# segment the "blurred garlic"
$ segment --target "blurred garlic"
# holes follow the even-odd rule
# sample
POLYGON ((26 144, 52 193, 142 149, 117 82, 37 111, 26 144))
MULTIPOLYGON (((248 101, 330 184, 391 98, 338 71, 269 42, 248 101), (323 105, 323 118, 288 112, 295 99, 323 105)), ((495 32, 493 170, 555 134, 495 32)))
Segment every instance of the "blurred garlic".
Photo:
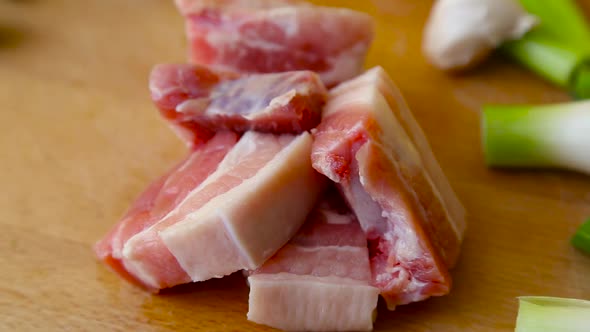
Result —
POLYGON ((537 19, 532 15, 528 14, 516 0, 439 0, 434 4, 425 28, 425 33, 423 41, 423 51, 430 62, 441 69, 449 70, 469 67, 486 58, 489 53, 505 41, 520 38, 537 24, 537 19))

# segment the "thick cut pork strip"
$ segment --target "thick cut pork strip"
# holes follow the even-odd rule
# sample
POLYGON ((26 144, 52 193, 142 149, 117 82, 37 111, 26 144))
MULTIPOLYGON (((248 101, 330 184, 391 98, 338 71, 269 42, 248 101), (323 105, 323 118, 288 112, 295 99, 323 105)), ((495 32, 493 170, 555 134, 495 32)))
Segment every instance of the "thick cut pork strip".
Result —
POLYGON ((124 216, 101 241, 96 244, 95 249, 97 257, 130 282, 140 285, 153 291, 190 281, 190 277, 184 271, 167 249, 161 247, 156 234, 152 228, 174 209, 209 176, 214 173, 219 164, 238 141, 237 135, 229 132, 221 132, 204 145, 196 147, 187 158, 149 186, 135 201, 124 216), (153 243, 152 257, 146 255, 145 260, 151 260, 154 266, 152 275, 146 280, 127 268, 127 259, 123 254, 123 248, 129 239, 140 233, 144 233, 146 238, 151 237, 152 241, 146 241, 146 245, 153 243))
POLYGON ((176 1, 180 11, 186 18, 186 29, 189 42, 189 58, 191 62, 208 65, 227 70, 245 73, 262 73, 309 70, 319 73, 324 83, 331 86, 354 77, 360 73, 373 36, 373 21, 369 15, 347 9, 315 6, 309 4, 292 1, 238 0, 210 1, 196 0, 190 1, 176 1))
POLYGON ((262 266, 249 276, 250 291, 248 319, 258 323, 289 331, 367 331, 372 329, 375 310, 379 294, 379 290, 371 285, 371 273, 366 238, 355 217, 334 189, 324 197, 309 216, 307 222, 293 239, 262 266))
MULTIPOLYGON (((218 161, 206 177, 199 177, 202 167, 207 167, 208 154, 190 164, 191 170, 186 170, 183 164, 168 175, 179 184, 192 183, 188 192, 179 191, 177 187, 166 182, 162 185, 156 185, 161 193, 170 197, 166 214, 158 214, 146 219, 141 213, 133 218, 124 218, 114 229, 127 229, 124 239, 117 239, 117 262, 123 271, 141 284, 154 291, 190 281, 200 281, 223 276, 242 269, 255 269, 287 242, 302 224, 322 189, 324 179, 311 168, 310 158, 311 138, 309 134, 278 136, 253 132, 248 132, 218 161), (180 192, 184 197, 176 197, 180 192)), ((114 243, 112 233, 97 245, 98 257, 105 257, 105 249, 114 243)), ((146 205, 145 212, 153 209, 151 205, 146 205)), ((207 145, 214 141, 218 134, 207 145)))
POLYGON ((327 96, 327 91, 317 74, 310 71, 302 71, 265 74, 239 75, 226 72, 219 72, 200 65, 176 64, 157 65, 152 71, 150 78, 151 97, 160 110, 163 117, 169 121, 179 136, 189 145, 199 144, 213 136, 216 131, 226 129, 242 133, 248 130, 253 130, 278 134, 297 134, 315 127, 320 123, 321 111, 327 96))
POLYGON ((391 310, 397 305, 423 300, 429 297, 447 294, 451 286, 451 279, 448 271, 457 261, 465 227, 464 211, 434 157, 423 134, 396 88, 383 69, 375 68, 354 79, 341 85, 331 91, 322 122, 315 133, 312 159, 314 167, 338 184, 356 215, 368 238, 374 286, 379 287, 391 310))
POLYGON ((175 223, 160 232, 160 237, 193 281, 200 281, 215 277, 220 277, 242 269, 256 269, 293 237, 313 207, 325 184, 325 178, 312 168, 310 159, 312 139, 310 134, 304 133, 298 136, 266 134, 247 132, 220 165, 217 172, 211 175, 207 181, 207 187, 222 187, 230 189, 210 199, 198 209, 192 208, 193 200, 199 201, 198 197, 188 197, 185 201, 187 209, 182 208, 168 215, 175 223))

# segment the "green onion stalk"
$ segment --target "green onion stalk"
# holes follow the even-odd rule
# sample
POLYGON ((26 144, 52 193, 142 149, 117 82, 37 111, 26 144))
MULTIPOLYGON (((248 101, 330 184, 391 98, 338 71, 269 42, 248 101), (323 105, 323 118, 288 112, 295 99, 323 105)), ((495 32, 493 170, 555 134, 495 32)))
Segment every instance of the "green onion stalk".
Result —
POLYGON ((573 237, 571 241, 573 246, 582 251, 590 255, 590 219, 581 226, 573 237))
POLYGON ((488 105, 483 107, 482 126, 482 132, 483 148, 487 165, 494 167, 560 168, 590 174, 590 100, 536 106, 526 105, 488 105))
POLYGON ((563 298, 549 297, 538 297, 528 296, 519 298, 519 310, 517 319, 515 332, 586 332, 590 331, 590 301, 563 298))
POLYGON ((573 0, 519 0, 524 8, 530 13, 536 16, 540 21, 539 25, 520 39, 506 43, 501 47, 504 52, 546 79, 560 86, 568 88, 575 96, 581 99, 590 98, 590 29, 584 16, 573 0))

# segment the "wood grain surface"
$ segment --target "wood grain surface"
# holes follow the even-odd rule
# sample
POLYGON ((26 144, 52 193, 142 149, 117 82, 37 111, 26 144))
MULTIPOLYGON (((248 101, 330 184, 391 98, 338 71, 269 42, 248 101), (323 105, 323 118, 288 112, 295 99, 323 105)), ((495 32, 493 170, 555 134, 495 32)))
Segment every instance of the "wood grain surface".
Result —
MULTIPOLYGON (((0 226, 0 331, 272 331, 246 321, 248 289, 242 276, 180 287, 155 297, 124 282, 96 261, 90 247, 116 222, 130 202, 147 184, 185 154, 183 146, 160 118, 148 95, 147 79, 150 68, 160 62, 182 62, 186 56, 182 20, 169 0, 58 0, 0 1, 0 226)), ((555 171, 503 171, 485 169, 480 146, 479 111, 483 103, 538 103, 568 100, 568 95, 499 56, 475 72, 460 76, 447 76, 428 65, 420 54, 421 31, 432 1, 403 0, 343 1, 315 1, 319 4, 348 6, 374 15, 378 23, 376 40, 366 66, 381 65, 396 79, 430 140, 438 159, 469 212, 469 225, 459 266, 453 271, 455 285, 452 295, 406 306, 389 313, 381 303, 375 331, 513 331, 517 308, 517 295, 549 295, 590 299, 590 258, 570 248, 569 238, 586 217, 590 217, 590 177, 555 171)))

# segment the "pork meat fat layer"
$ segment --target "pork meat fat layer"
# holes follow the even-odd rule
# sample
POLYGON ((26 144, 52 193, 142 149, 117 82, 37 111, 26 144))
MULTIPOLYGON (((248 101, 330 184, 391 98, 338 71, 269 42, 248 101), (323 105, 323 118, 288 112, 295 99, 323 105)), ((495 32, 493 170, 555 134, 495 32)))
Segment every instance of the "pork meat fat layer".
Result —
POLYGON ((369 47, 373 38, 373 21, 369 15, 347 9, 315 6, 294 1, 226 0, 220 2, 183 0, 176 3, 186 19, 186 31, 190 46, 189 56, 190 62, 208 65, 227 70, 245 73, 264 73, 300 70, 309 70, 319 73, 324 83, 331 86, 360 74, 369 47))
POLYGON ((309 216, 307 221, 294 238, 262 266, 249 276, 250 291, 248 319, 258 323, 290 331, 366 331, 372 329, 374 314, 378 298, 379 290, 371 285, 371 273, 366 238, 355 217, 349 210, 336 191, 330 191, 320 202, 309 216))
MULTIPOLYGON (((202 159, 195 158, 192 164, 182 164, 167 176, 182 184, 191 183, 189 190, 181 191, 171 183, 166 181, 155 190, 153 196, 164 195, 171 198, 166 202, 166 213, 152 214, 154 203, 147 204, 140 202, 151 219, 142 214, 133 214, 134 218, 124 218, 114 229, 130 229, 123 240, 114 238, 111 233, 97 245, 97 254, 104 259, 114 255, 105 250, 117 240, 116 261, 122 272, 150 289, 155 290, 191 281, 200 281, 223 276, 242 269, 255 269, 289 240, 303 223, 324 185, 324 178, 312 169, 310 161, 311 137, 307 132, 298 136, 288 135, 277 135, 248 132, 221 158, 216 160, 206 176, 195 179, 207 164, 209 154, 204 154, 202 159)), ((200 147, 192 155, 201 152, 200 147)))
POLYGON ((327 91, 317 74, 307 71, 264 74, 241 75, 216 71, 204 66, 183 64, 161 64, 153 69, 150 78, 150 89, 152 98, 164 118, 170 123, 177 134, 189 146, 199 144, 213 136, 215 132, 226 129, 241 133, 250 130, 280 134, 297 134, 315 127, 320 123, 321 111, 327 96, 327 91))
POLYGON ((196 148, 187 158, 149 186, 132 204, 124 216, 111 230, 105 237, 96 244, 95 249, 98 258, 127 280, 153 291, 188 282, 190 278, 167 249, 163 245, 157 234, 158 224, 188 196, 199 188, 202 183, 216 170, 219 164, 238 141, 237 135, 229 132, 223 132, 218 134, 207 143, 196 148), (151 270, 148 276, 144 277, 132 269, 128 269, 128 258, 123 255, 123 249, 130 238, 140 235, 144 237, 145 241, 143 260, 151 262, 151 270))
POLYGON ((322 122, 314 134, 315 140, 312 153, 313 166, 338 184, 356 215, 369 241, 373 284, 378 287, 392 309, 397 305, 423 300, 429 297, 447 294, 450 290, 451 280, 448 270, 457 260, 465 226, 464 211, 437 163, 422 132, 404 103, 392 82, 381 68, 375 68, 355 79, 345 83, 331 91, 322 122))
MULTIPOLYGON (((259 160, 243 168, 256 170, 254 175, 248 178, 243 178, 240 183, 222 195, 213 198, 200 208, 180 217, 178 222, 159 233, 161 238, 194 282, 222 276, 243 269, 255 269, 271 256, 295 234, 312 208, 325 184, 324 177, 318 174, 311 166, 310 156, 312 140, 310 134, 306 133, 297 136, 264 134, 247 132, 237 145, 235 149, 255 160, 259 160), (263 150, 266 146, 276 144, 280 143, 280 149, 265 157, 263 150), (245 146, 239 147, 242 142, 245 146)), ((231 177, 240 178, 240 173, 236 172, 231 177)))

